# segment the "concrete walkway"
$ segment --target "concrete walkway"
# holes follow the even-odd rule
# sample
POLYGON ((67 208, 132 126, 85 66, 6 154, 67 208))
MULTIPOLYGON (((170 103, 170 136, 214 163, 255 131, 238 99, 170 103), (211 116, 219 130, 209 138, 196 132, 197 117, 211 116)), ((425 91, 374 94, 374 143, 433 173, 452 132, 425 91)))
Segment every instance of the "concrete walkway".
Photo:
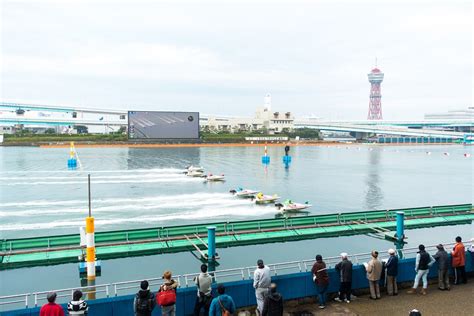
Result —
POLYGON ((441 291, 437 289, 437 284, 430 285, 428 289, 428 294, 424 296, 420 294, 407 294, 407 288, 399 289, 399 296, 389 296, 382 294, 381 300, 370 300, 368 294, 362 295, 353 300, 350 304, 331 301, 325 309, 319 309, 314 299, 308 299, 304 301, 296 302, 295 301, 285 304, 285 315, 297 316, 302 315, 358 315, 407 316, 413 308, 419 309, 423 316, 428 315, 453 315, 457 316, 470 315, 474 315, 474 280, 470 278, 470 283, 464 285, 452 286, 450 291, 441 291))

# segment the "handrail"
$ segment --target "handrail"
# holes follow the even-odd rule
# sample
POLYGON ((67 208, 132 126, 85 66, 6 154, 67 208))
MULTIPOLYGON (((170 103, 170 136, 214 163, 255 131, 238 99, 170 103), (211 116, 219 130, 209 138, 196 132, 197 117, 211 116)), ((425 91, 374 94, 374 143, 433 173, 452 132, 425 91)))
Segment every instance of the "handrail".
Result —
MULTIPOLYGON (((113 295, 118 297, 119 291, 123 290, 138 289, 140 283, 143 279, 138 280, 133 280, 110 283, 54 290, 58 294, 57 298, 66 297, 72 297, 74 290, 79 289, 86 293, 105 293, 106 297, 109 297, 110 293, 109 287, 113 287, 113 295), (65 294, 62 293, 69 292, 65 294)), ((209 272, 215 282, 224 278, 233 277, 238 277, 242 280, 249 279, 253 279, 253 272, 255 266, 243 267, 226 269, 209 272)), ((314 262, 314 259, 304 259, 304 260, 275 263, 268 264, 273 275, 278 275, 278 271, 289 270, 293 269, 299 272, 309 272, 310 268, 314 262)), ((0 296, 0 306, 24 302, 27 309, 29 306, 29 298, 33 296, 34 302, 34 306, 38 306, 38 299, 45 299, 44 295, 52 291, 41 291, 37 292, 4 296, 0 296), (24 298, 19 301, 20 296, 24 298), (4 302, 3 300, 9 300, 4 302)), ((179 283, 179 287, 184 287, 195 286, 193 282, 189 284, 199 273, 189 273, 175 276, 175 278, 179 283), (184 284, 179 281, 184 280, 184 284)), ((349 254, 348 258, 353 261, 355 265, 370 259, 371 253, 365 252, 363 253, 349 254)), ((330 268, 340 261, 340 256, 324 257, 325 264, 330 268)), ((418 252, 418 247, 411 247, 401 250, 404 257, 411 257, 418 252)), ((161 285, 163 280, 160 278, 155 277, 147 279, 151 286, 161 285)), ((427 252, 432 251, 436 249, 436 245, 430 245, 425 247, 427 252)), ((388 257, 385 250, 379 251, 381 259, 388 257)), ((451 242, 443 244, 446 250, 456 244, 451 242)))

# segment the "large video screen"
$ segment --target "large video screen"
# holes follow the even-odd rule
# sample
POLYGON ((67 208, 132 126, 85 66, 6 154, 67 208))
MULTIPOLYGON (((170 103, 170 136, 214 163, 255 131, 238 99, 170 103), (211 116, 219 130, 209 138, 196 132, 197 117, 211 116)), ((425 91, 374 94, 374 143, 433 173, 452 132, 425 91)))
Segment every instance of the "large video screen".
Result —
POLYGON ((176 112, 154 111, 128 111, 128 135, 130 139, 195 139, 199 138, 199 112, 176 112))

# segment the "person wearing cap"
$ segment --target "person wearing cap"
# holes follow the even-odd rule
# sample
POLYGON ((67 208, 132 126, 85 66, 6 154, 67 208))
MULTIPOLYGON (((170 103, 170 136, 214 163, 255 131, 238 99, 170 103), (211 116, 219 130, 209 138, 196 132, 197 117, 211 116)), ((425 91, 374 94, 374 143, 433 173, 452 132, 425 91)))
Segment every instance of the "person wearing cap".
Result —
POLYGON ((63 308, 59 305, 55 303, 55 302, 57 295, 55 292, 49 292, 47 295, 47 299, 48 303, 45 304, 41 307, 39 316, 64 316, 65 314, 63 308))
POLYGON ((416 260, 415 270, 416 274, 414 282, 413 288, 408 291, 408 294, 415 294, 419 284, 420 279, 422 279, 423 287, 421 293, 422 295, 426 295, 428 293, 426 292, 428 285, 428 276, 429 268, 433 262, 432 258, 425 250, 425 246, 421 243, 418 248, 419 248, 419 252, 417 253, 416 260))
POLYGON ((341 253, 341 261, 334 267, 339 274, 340 284, 339 292, 339 296, 335 298, 335 301, 342 302, 343 300, 347 303, 350 303, 351 297, 352 274, 352 270, 353 266, 352 263, 348 258, 348 253, 341 253))
POLYGON ((262 315, 263 307, 265 298, 268 293, 271 282, 270 268, 264 264, 263 260, 259 259, 257 262, 257 267, 254 273, 254 277, 253 286, 255 289, 257 304, 257 311, 259 315, 262 315))
POLYGON ((154 293, 150 291, 148 282, 149 281, 145 280, 140 283, 140 289, 135 296, 134 301, 134 310, 135 316, 150 316, 152 312, 156 305, 156 302, 154 293))
POLYGON ((326 265, 321 255, 317 254, 315 258, 316 262, 314 263, 311 271, 313 275, 313 279, 316 286, 319 303, 319 308, 323 309, 326 305, 326 294, 329 284, 329 278, 326 265))
POLYGON ((79 290, 75 290, 73 294, 73 300, 69 302, 67 306, 68 314, 71 315, 87 315, 88 313, 88 307, 87 302, 81 299, 83 295, 83 293, 79 290))
POLYGON ((452 257, 452 266, 454 270, 455 279, 454 284, 457 285, 461 283, 461 282, 465 284, 467 283, 465 268, 465 247, 460 236, 457 236, 455 239, 456 243, 451 253, 452 257))
POLYGON ((218 284, 217 289, 218 297, 214 298, 211 303, 209 311, 209 316, 221 316, 226 312, 231 314, 231 315, 235 313, 236 309, 235 304, 231 296, 225 294, 225 288, 223 284, 218 284))
MULTIPOLYGON (((173 279, 172 278, 172 272, 170 271, 165 271, 162 277, 164 279, 164 283, 160 286, 159 291, 159 292, 171 290, 176 291, 176 289, 179 285, 178 282, 173 279)), ((176 304, 174 303, 166 306, 161 306, 162 312, 162 316, 175 316, 176 312, 176 304)))
POLYGON ((389 249, 388 252, 390 256, 389 257, 385 266, 386 267, 387 283, 387 292, 389 296, 396 295, 398 295, 397 279, 398 271, 398 258, 394 249, 389 249))
POLYGON ((381 297, 380 292, 380 288, 379 284, 383 268, 382 264, 378 258, 378 251, 371 251, 371 260, 367 264, 366 268, 367 274, 367 279, 369 280, 370 296, 371 299, 380 299, 381 297))
POLYGON ((441 244, 440 244, 436 246, 438 250, 437 251, 437 252, 433 257, 438 264, 438 289, 441 290, 450 290, 449 277, 448 269, 449 267, 449 259, 448 254, 445 250, 443 245, 441 244))
POLYGON ((277 292, 277 286, 275 283, 271 283, 269 293, 265 298, 264 304, 262 312, 262 316, 283 316, 283 298, 281 294, 277 292))

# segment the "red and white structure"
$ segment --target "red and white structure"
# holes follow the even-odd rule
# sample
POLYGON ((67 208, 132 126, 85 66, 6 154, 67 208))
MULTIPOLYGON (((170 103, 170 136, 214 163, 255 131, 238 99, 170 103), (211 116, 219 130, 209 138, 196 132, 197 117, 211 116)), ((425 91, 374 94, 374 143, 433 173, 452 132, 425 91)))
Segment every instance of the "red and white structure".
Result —
POLYGON ((379 120, 383 119, 382 115, 381 98, 381 84, 383 80, 384 76, 380 69, 374 68, 368 75, 368 79, 371 84, 369 108, 367 119, 370 120, 379 120))

